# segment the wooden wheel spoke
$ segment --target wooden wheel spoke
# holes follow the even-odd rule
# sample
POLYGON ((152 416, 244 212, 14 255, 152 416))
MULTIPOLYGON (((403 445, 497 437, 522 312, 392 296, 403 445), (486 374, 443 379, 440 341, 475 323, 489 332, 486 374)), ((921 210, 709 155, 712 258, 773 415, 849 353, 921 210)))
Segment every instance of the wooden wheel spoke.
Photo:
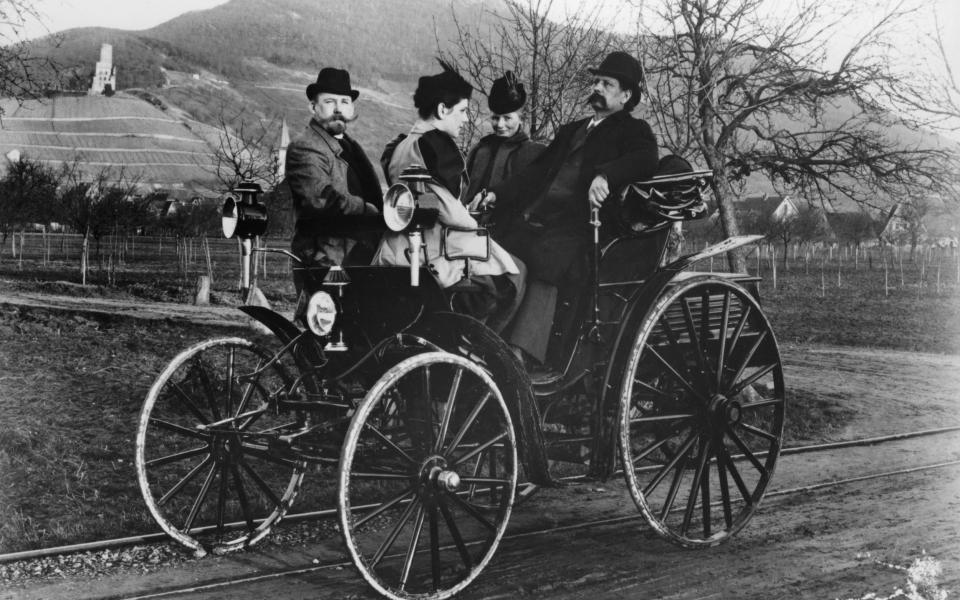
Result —
POLYGON ((725 364, 727 359, 734 351, 738 343, 748 319, 752 309, 752 305, 748 304, 745 307, 734 333, 727 348, 727 354, 723 358, 725 364))
POLYGON ((436 442, 434 449, 434 453, 440 452, 448 431, 454 408, 455 399, 462 379, 463 372, 463 368, 458 368, 455 372, 440 425, 436 442))
POLYGON ((198 356, 194 361, 194 365, 202 386, 207 397, 208 404, 215 421, 219 421, 222 417, 219 406, 216 400, 216 395, 211 381, 204 365, 198 356))
POLYGON ((230 466, 242 512, 249 531, 253 531, 255 527, 254 519, 250 509, 249 501, 246 494, 240 471, 236 463, 231 462, 230 466))
POLYGON ((686 536, 694 513, 698 494, 699 495, 705 466, 709 458, 709 454, 707 451, 708 443, 706 439, 702 439, 698 448, 700 456, 693 479, 691 490, 688 499, 686 508, 681 526, 681 534, 686 536))
POLYGON ((422 503, 418 508, 413 530, 404 561, 399 587, 402 592, 405 589, 408 581, 417 547, 423 527, 425 515, 425 510, 422 503))
POLYGON ((398 472, 385 472, 378 471, 374 472, 351 472, 351 478, 377 480, 407 480, 411 478, 410 474, 398 472))
POLYGON ((737 469, 726 448, 722 448, 725 466, 732 477, 745 502, 749 505, 752 505, 752 497, 737 469))
POLYGON ((153 467, 157 467, 194 457, 205 453, 209 453, 209 446, 203 446, 154 459, 145 462, 145 464, 148 468, 153 467))
POLYGON ((445 502, 445 499, 441 496, 438 503, 442 515, 453 540, 457 548, 464 566, 468 569, 472 569, 473 560, 467 549, 466 545, 453 517, 445 502))
POLYGON ((398 446, 389 438, 377 428, 368 422, 364 422, 364 427, 371 432, 386 445, 388 449, 389 449, 408 462, 414 464, 417 462, 405 451, 398 446))
POLYGON ((690 338, 690 344, 694 358, 700 371, 704 376, 708 375, 709 369, 707 362, 703 354, 703 350, 700 337, 697 332, 690 307, 686 297, 681 297, 680 302, 688 334, 690 338))
POLYGON ((731 296, 729 290, 725 290, 724 294, 721 325, 718 334, 720 344, 717 359, 714 384, 716 389, 720 389, 722 383, 722 379, 724 368, 726 351, 727 331, 729 323, 731 296))
MULTIPOLYGON (((723 508, 724 519, 726 528, 729 529, 732 525, 731 499, 729 493, 729 484, 727 476, 725 452, 717 451, 717 468, 721 494, 721 501, 723 508)), ((722 440, 719 443, 722 450, 722 440)))
POLYGON ((682 359, 684 354, 677 335, 669 321, 666 317, 666 312, 658 318, 658 323, 665 333, 671 349, 677 360, 684 365, 684 369, 687 371, 685 361, 682 359))
POLYGON ((438 506, 432 506, 429 515, 430 553, 431 551, 431 571, 433 591, 437 591, 441 583, 440 556, 438 513, 438 506))
POLYGON ((738 425, 746 431, 754 434, 773 443, 777 447, 779 448, 780 438, 771 433, 749 424, 742 422, 738 425))
POLYGON ((696 415, 679 413, 677 414, 657 415, 646 417, 637 417, 629 419, 631 424, 648 423, 679 421, 684 421, 693 419, 696 415))
POLYGON ((676 467, 676 466, 697 440, 700 434, 696 432, 692 432, 687 439, 677 451, 675 455, 657 474, 654 478, 643 491, 644 496, 649 496, 652 492, 669 472, 676 467))
POLYGON ((483 452, 497 444, 508 437, 509 433, 505 431, 481 444, 480 444, 469 452, 449 462, 450 468, 455 467, 471 459, 478 454, 483 452))
POLYGON ((679 432, 679 430, 674 430, 665 437, 658 440, 644 448, 634 456, 631 460, 634 465, 645 458, 650 454, 658 449, 675 437, 679 432))
POLYGON ((460 482, 475 485, 486 485, 499 487, 509 485, 512 481, 508 479, 502 479, 491 477, 460 477, 460 482))
POLYGON ((208 433, 198 431, 164 420, 153 417, 150 417, 149 423, 167 431, 200 440, 209 441, 210 437, 208 433))
POLYGON ((743 441, 735 431, 728 427, 726 433, 727 436, 731 438, 743 454, 760 473, 763 478, 766 478, 767 472, 764 466, 759 461, 753 452, 743 441))
POLYGON ((158 506, 163 506, 183 489, 187 485, 207 466, 213 461, 213 457, 208 455, 203 461, 192 469, 175 485, 162 496, 157 502, 158 506))
MULTIPOLYGON (((645 382, 644 382, 637 378, 634 378, 633 384, 654 395, 656 395, 667 400, 673 400, 673 396, 645 382)), ((634 396, 638 395, 641 392, 636 392, 634 396)))
POLYGON ((264 448, 254 446, 244 443, 242 447, 244 455, 252 457, 289 468, 296 468, 299 463, 293 460, 279 456, 264 448))
POLYGON ((251 466, 247 464, 245 460, 241 459, 240 464, 243 469, 254 482, 264 495, 268 497, 273 504, 277 506, 281 505, 281 501, 269 486, 251 466))
MULTIPOLYGON (((769 332, 768 330, 763 330, 757 337, 750 349, 744 357, 734 375, 730 380, 731 385, 739 380, 744 371, 748 366, 756 351, 766 338, 769 332)), ((734 395, 734 394, 731 393, 727 395, 734 395)))
POLYGON ((451 499, 467 513, 492 532, 496 532, 496 526, 485 517, 478 509, 455 494, 447 494, 446 497, 451 499))
POLYGON ((192 399, 182 388, 177 382, 169 381, 171 388, 175 391, 181 402, 203 425, 209 423, 209 419, 202 412, 192 399))
MULTIPOLYGON (((234 415, 236 417, 244 412, 252 396, 255 389, 260 389, 260 379, 262 375, 263 359, 260 359, 255 367, 253 380, 246 383, 237 409, 234 415)), ((238 380, 245 378, 248 376, 240 376, 238 380)))
MULTIPOLYGON (((701 500, 704 538, 709 538, 711 535, 711 514, 710 491, 710 462, 705 462, 701 485, 701 491, 702 495, 701 500)), ((706 446, 703 450, 707 451, 710 446, 706 446)))
POLYGON ((354 527, 358 528, 367 522, 411 497, 414 493, 413 487, 408 487, 399 494, 387 502, 381 505, 377 508, 363 515, 363 517, 355 520, 354 523, 354 527))
POLYGON ((191 508, 183 527, 184 531, 189 531, 192 527, 194 522, 200 511, 202 506, 208 495, 212 481, 218 469, 214 466, 209 472, 191 508))
POLYGON ((729 395, 734 396, 741 392, 746 388, 776 369, 778 365, 777 362, 760 368, 743 380, 735 383, 735 384, 731 389, 729 395))
POLYGON ((225 523, 224 515, 228 491, 227 465, 223 462, 219 467, 219 475, 220 483, 217 504, 217 517, 216 522, 218 539, 222 541, 222 537, 225 523))
POLYGON ((706 400, 701 393, 694 388, 692 386, 683 376, 678 373, 676 369, 657 352, 650 344, 646 344, 645 348, 647 349, 660 365, 664 367, 668 373, 692 395, 706 404, 706 400))
POLYGON ((403 528, 413 515, 414 510, 418 508, 419 503, 413 500, 406 508, 399 518, 396 524, 387 536, 371 559, 370 564, 370 568, 375 568, 393 545, 403 528))
POLYGON ((229 415, 233 412, 232 408, 233 396, 233 379, 235 367, 236 352, 235 348, 230 348, 227 370, 227 375, 225 385, 225 410, 224 414, 229 415))
POLYGON ((486 404, 493 395, 493 391, 488 391, 483 397, 473 408, 467 418, 461 426, 454 438, 444 451, 444 456, 450 456, 452 453, 462 441, 464 437, 472 426, 477 420, 480 413, 486 405, 486 404))
POLYGON ((672 508, 675 501, 679 486, 683 477, 688 460, 686 453, 684 453, 680 462, 675 470, 667 496, 661 509, 659 517, 661 521, 664 521, 672 508))
POLYGON ((784 404, 784 398, 774 398, 772 399, 765 400, 754 402, 746 403, 741 405, 741 410, 746 410, 766 407, 771 406, 776 406, 784 404))

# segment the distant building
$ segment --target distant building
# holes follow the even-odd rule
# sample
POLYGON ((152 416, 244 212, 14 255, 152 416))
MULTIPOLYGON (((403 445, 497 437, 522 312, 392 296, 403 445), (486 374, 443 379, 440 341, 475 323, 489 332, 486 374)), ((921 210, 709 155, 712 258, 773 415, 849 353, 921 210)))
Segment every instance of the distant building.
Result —
POLYGON ((88 93, 90 95, 102 95, 109 84, 111 90, 116 91, 116 68, 112 62, 112 46, 109 44, 102 44, 100 54, 100 59, 96 64, 92 85, 88 93))

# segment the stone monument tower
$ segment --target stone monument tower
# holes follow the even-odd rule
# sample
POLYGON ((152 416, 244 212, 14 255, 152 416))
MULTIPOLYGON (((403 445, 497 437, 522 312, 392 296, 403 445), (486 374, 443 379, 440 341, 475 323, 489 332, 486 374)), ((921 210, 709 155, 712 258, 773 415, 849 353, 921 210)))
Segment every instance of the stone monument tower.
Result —
POLYGON ((112 63, 112 46, 109 44, 102 44, 100 52, 100 59, 96 64, 92 85, 89 91, 89 95, 99 95, 103 93, 108 84, 112 90, 116 91, 116 69, 112 63))

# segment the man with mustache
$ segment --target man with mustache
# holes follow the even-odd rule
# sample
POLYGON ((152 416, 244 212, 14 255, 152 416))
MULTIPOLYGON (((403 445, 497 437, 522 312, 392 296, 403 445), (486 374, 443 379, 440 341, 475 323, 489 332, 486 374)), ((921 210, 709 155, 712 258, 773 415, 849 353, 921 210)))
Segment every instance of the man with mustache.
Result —
MULTIPOLYGON (((373 166, 358 143, 345 133, 349 124, 356 119, 355 104, 360 92, 351 88, 349 73, 345 70, 327 67, 320 71, 316 82, 307 86, 306 94, 311 103, 312 118, 305 128, 288 146, 285 166, 286 180, 293 200, 296 222, 291 251, 307 264, 368 264, 378 240, 366 239, 360 230, 364 215, 377 215, 382 208, 382 191, 373 166)), ((295 273, 295 282, 299 291, 300 285, 295 273)))
MULTIPOLYGON (((631 182, 654 176, 658 163, 657 143, 651 128, 645 121, 633 118, 629 112, 639 103, 642 68, 637 60, 625 52, 612 52, 595 68, 588 69, 595 77, 588 101, 594 116, 560 126, 553 141, 540 156, 526 168, 494 187, 485 201, 496 205, 494 219, 497 224, 494 236, 508 251, 525 262, 529 269, 527 294, 511 328, 505 331, 507 340, 541 362, 545 361, 559 292, 566 298, 576 297, 576 290, 588 277, 586 259, 591 241, 590 212, 592 208, 602 209, 610 196, 631 182)), ((602 221, 607 210, 601 210, 602 221)))

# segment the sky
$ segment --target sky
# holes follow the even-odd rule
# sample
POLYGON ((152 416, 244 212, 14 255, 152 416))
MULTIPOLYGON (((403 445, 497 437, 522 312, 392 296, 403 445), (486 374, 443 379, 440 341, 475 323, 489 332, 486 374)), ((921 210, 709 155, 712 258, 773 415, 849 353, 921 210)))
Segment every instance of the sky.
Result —
MULTIPOLYGON (((27 0, 39 11, 43 25, 31 20, 24 31, 27 37, 35 37, 75 27, 98 26, 132 30, 147 29, 191 10, 202 10, 223 4, 228 0, 27 0)), ((922 8, 916 19, 915 30, 903 32, 900 44, 895 44, 892 51, 909 57, 916 45, 913 40, 919 35, 933 32, 935 14, 938 20, 948 59, 956 78, 960 79, 960 23, 960 0, 906 0, 922 8)), ((869 22, 870 7, 891 5, 897 0, 846 0, 845 5, 863 8, 864 22, 869 22)), ((766 0, 764 4, 772 15, 788 11, 798 0, 766 0)), ((555 0, 561 13, 571 13, 581 9, 583 5, 581 0, 555 0)), ((632 0, 633 5, 653 5, 657 0, 632 0)), ((855 31, 856 23, 849 30, 855 31)))

